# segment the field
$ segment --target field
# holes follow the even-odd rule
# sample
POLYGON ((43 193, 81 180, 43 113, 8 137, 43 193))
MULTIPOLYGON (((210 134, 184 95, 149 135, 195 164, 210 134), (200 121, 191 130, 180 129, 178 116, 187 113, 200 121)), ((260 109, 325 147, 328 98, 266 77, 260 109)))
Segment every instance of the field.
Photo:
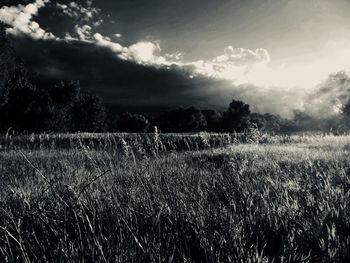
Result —
POLYGON ((318 135, 264 135, 257 132, 246 134, 205 134, 172 135, 150 134, 105 134, 1 136, 0 143, 0 262, 262 262, 350 262, 350 136, 318 135))

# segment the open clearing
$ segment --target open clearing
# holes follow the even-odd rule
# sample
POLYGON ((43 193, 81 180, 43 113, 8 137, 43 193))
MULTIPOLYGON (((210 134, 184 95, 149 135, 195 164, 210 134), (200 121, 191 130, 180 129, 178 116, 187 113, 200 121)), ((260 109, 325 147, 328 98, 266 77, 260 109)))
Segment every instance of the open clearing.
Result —
POLYGON ((236 135, 211 135, 207 134, 160 137, 156 135, 134 135, 133 141, 126 135, 94 135, 82 134, 51 137, 47 135, 0 139, 0 262, 65 262, 69 261, 102 262, 350 262, 350 136, 314 135, 270 136, 243 140, 236 135))

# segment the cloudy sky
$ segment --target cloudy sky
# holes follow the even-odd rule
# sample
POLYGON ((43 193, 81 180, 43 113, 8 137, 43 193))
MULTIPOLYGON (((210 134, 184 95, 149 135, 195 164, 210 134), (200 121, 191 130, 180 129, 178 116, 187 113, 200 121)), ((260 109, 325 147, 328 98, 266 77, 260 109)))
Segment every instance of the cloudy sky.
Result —
POLYGON ((277 113, 287 117, 293 110, 301 107, 303 97, 332 73, 350 68, 350 0, 191 0, 78 0, 74 1, 60 0, 0 0, 0 20, 7 25, 7 33, 11 38, 18 54, 25 59, 29 69, 36 74, 37 85, 48 85, 58 80, 80 80, 83 87, 101 95, 107 103, 116 107, 157 108, 195 105, 201 107, 224 108, 232 98, 242 99, 251 104, 256 111, 277 113))

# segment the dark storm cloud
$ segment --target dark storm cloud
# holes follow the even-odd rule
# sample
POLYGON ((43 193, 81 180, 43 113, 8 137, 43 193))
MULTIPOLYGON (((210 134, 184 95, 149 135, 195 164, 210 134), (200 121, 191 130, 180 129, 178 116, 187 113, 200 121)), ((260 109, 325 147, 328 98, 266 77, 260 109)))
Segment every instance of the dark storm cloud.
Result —
POLYGON ((132 61, 128 61, 118 58, 114 52, 107 48, 98 46, 92 43, 76 41, 39 40, 15 37, 13 43, 18 54, 23 57, 37 84, 44 87, 62 80, 79 80, 83 89, 89 90, 100 95, 107 104, 115 108, 121 108, 127 110, 139 109, 141 111, 146 111, 150 109, 160 109, 193 106, 201 108, 214 108, 220 110, 225 110, 232 99, 240 99, 250 104, 253 111, 276 113, 286 117, 292 117, 293 109, 298 109, 302 94, 296 99, 292 100, 297 95, 295 91, 279 91, 275 89, 266 89, 252 85, 242 85, 236 86, 227 80, 221 80, 199 75, 191 78, 191 69, 187 67, 171 66, 154 66, 138 64, 132 61))
MULTIPOLYGON (((61 1, 35 0, 31 5, 0 8, 0 17, 9 26, 8 31, 13 38, 18 54, 25 59, 31 72, 36 75, 36 82, 41 85, 50 85, 61 80, 79 80, 84 88, 100 94, 108 104, 124 107, 173 107, 194 105, 199 107, 224 108, 233 99, 240 99, 251 104, 254 111, 278 113, 290 117, 299 99, 291 92, 256 86, 259 82, 249 82, 249 72, 255 64, 264 65, 265 69, 271 58, 265 48, 252 49, 227 47, 224 54, 213 59, 188 62, 182 59, 182 53, 162 53, 159 42, 142 39, 138 42, 125 43, 119 41, 115 42, 110 34, 105 34, 106 29, 93 22, 101 20, 102 10, 114 10, 114 17, 120 17, 119 25, 123 25, 122 21, 129 21, 131 25, 133 18, 144 32, 148 32, 148 22, 152 20, 153 28, 168 27, 173 24, 164 22, 178 21, 176 13, 183 11, 182 22, 186 21, 186 16, 198 11, 187 8, 199 6, 197 1, 179 1, 175 9, 175 1, 169 0, 169 7, 163 2, 156 0, 149 1, 147 5, 139 1, 96 1, 94 5, 89 1, 61 1), (256 83, 235 86, 232 82, 242 78, 247 80, 238 83, 256 83), (56 20, 57 16, 69 18, 56 20), (80 14, 87 16, 80 21, 80 14), (51 24, 56 24, 57 30, 54 30, 51 24), (179 55, 180 59, 173 59, 179 55), (168 66, 172 63, 177 65, 168 66)), ((211 4, 205 1, 200 7, 206 6, 211 4)), ((210 10, 220 7, 214 5, 210 10)), ((108 17, 108 13, 104 12, 103 16, 108 17)), ((197 25, 198 21, 190 21, 197 25)), ((125 29, 131 29, 128 24, 125 29)), ((136 29, 131 31, 140 32, 136 29)))
POLYGON ((14 45, 17 52, 26 62, 30 71, 35 74, 35 79, 41 85, 50 84, 62 80, 79 80, 83 88, 93 91, 102 96, 105 102, 116 106, 145 107, 153 106, 166 107, 173 107, 194 105, 199 106, 212 106, 221 107, 226 105, 232 97, 225 81, 216 80, 205 77, 190 78, 190 74, 185 70, 176 66, 166 67, 158 67, 142 65, 133 62, 120 59, 112 51, 107 48, 95 46, 95 44, 77 41, 38 40, 22 37, 13 39, 14 45))

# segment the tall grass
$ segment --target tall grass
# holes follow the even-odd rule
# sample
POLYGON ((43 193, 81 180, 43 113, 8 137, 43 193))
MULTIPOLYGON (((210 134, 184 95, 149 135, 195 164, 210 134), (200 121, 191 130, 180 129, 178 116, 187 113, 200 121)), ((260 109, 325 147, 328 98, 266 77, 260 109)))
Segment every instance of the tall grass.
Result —
POLYGON ((241 141, 245 138, 244 134, 210 134, 205 132, 196 134, 163 134, 153 133, 149 134, 127 133, 116 133, 94 134, 90 133, 70 134, 40 134, 18 135, 0 135, 0 149, 6 150, 17 149, 69 149, 82 146, 99 150, 122 149, 126 143, 134 148, 141 147, 146 150, 152 149, 156 149, 161 152, 189 150, 197 150, 214 147, 223 147, 229 145, 233 142, 241 141))
POLYGON ((218 262, 350 262, 350 164, 349 153, 350 137, 326 135, 270 136, 257 135, 253 133, 238 141, 238 135, 150 135, 126 134, 34 135, 1 139, 0 168, 0 262, 218 262))

